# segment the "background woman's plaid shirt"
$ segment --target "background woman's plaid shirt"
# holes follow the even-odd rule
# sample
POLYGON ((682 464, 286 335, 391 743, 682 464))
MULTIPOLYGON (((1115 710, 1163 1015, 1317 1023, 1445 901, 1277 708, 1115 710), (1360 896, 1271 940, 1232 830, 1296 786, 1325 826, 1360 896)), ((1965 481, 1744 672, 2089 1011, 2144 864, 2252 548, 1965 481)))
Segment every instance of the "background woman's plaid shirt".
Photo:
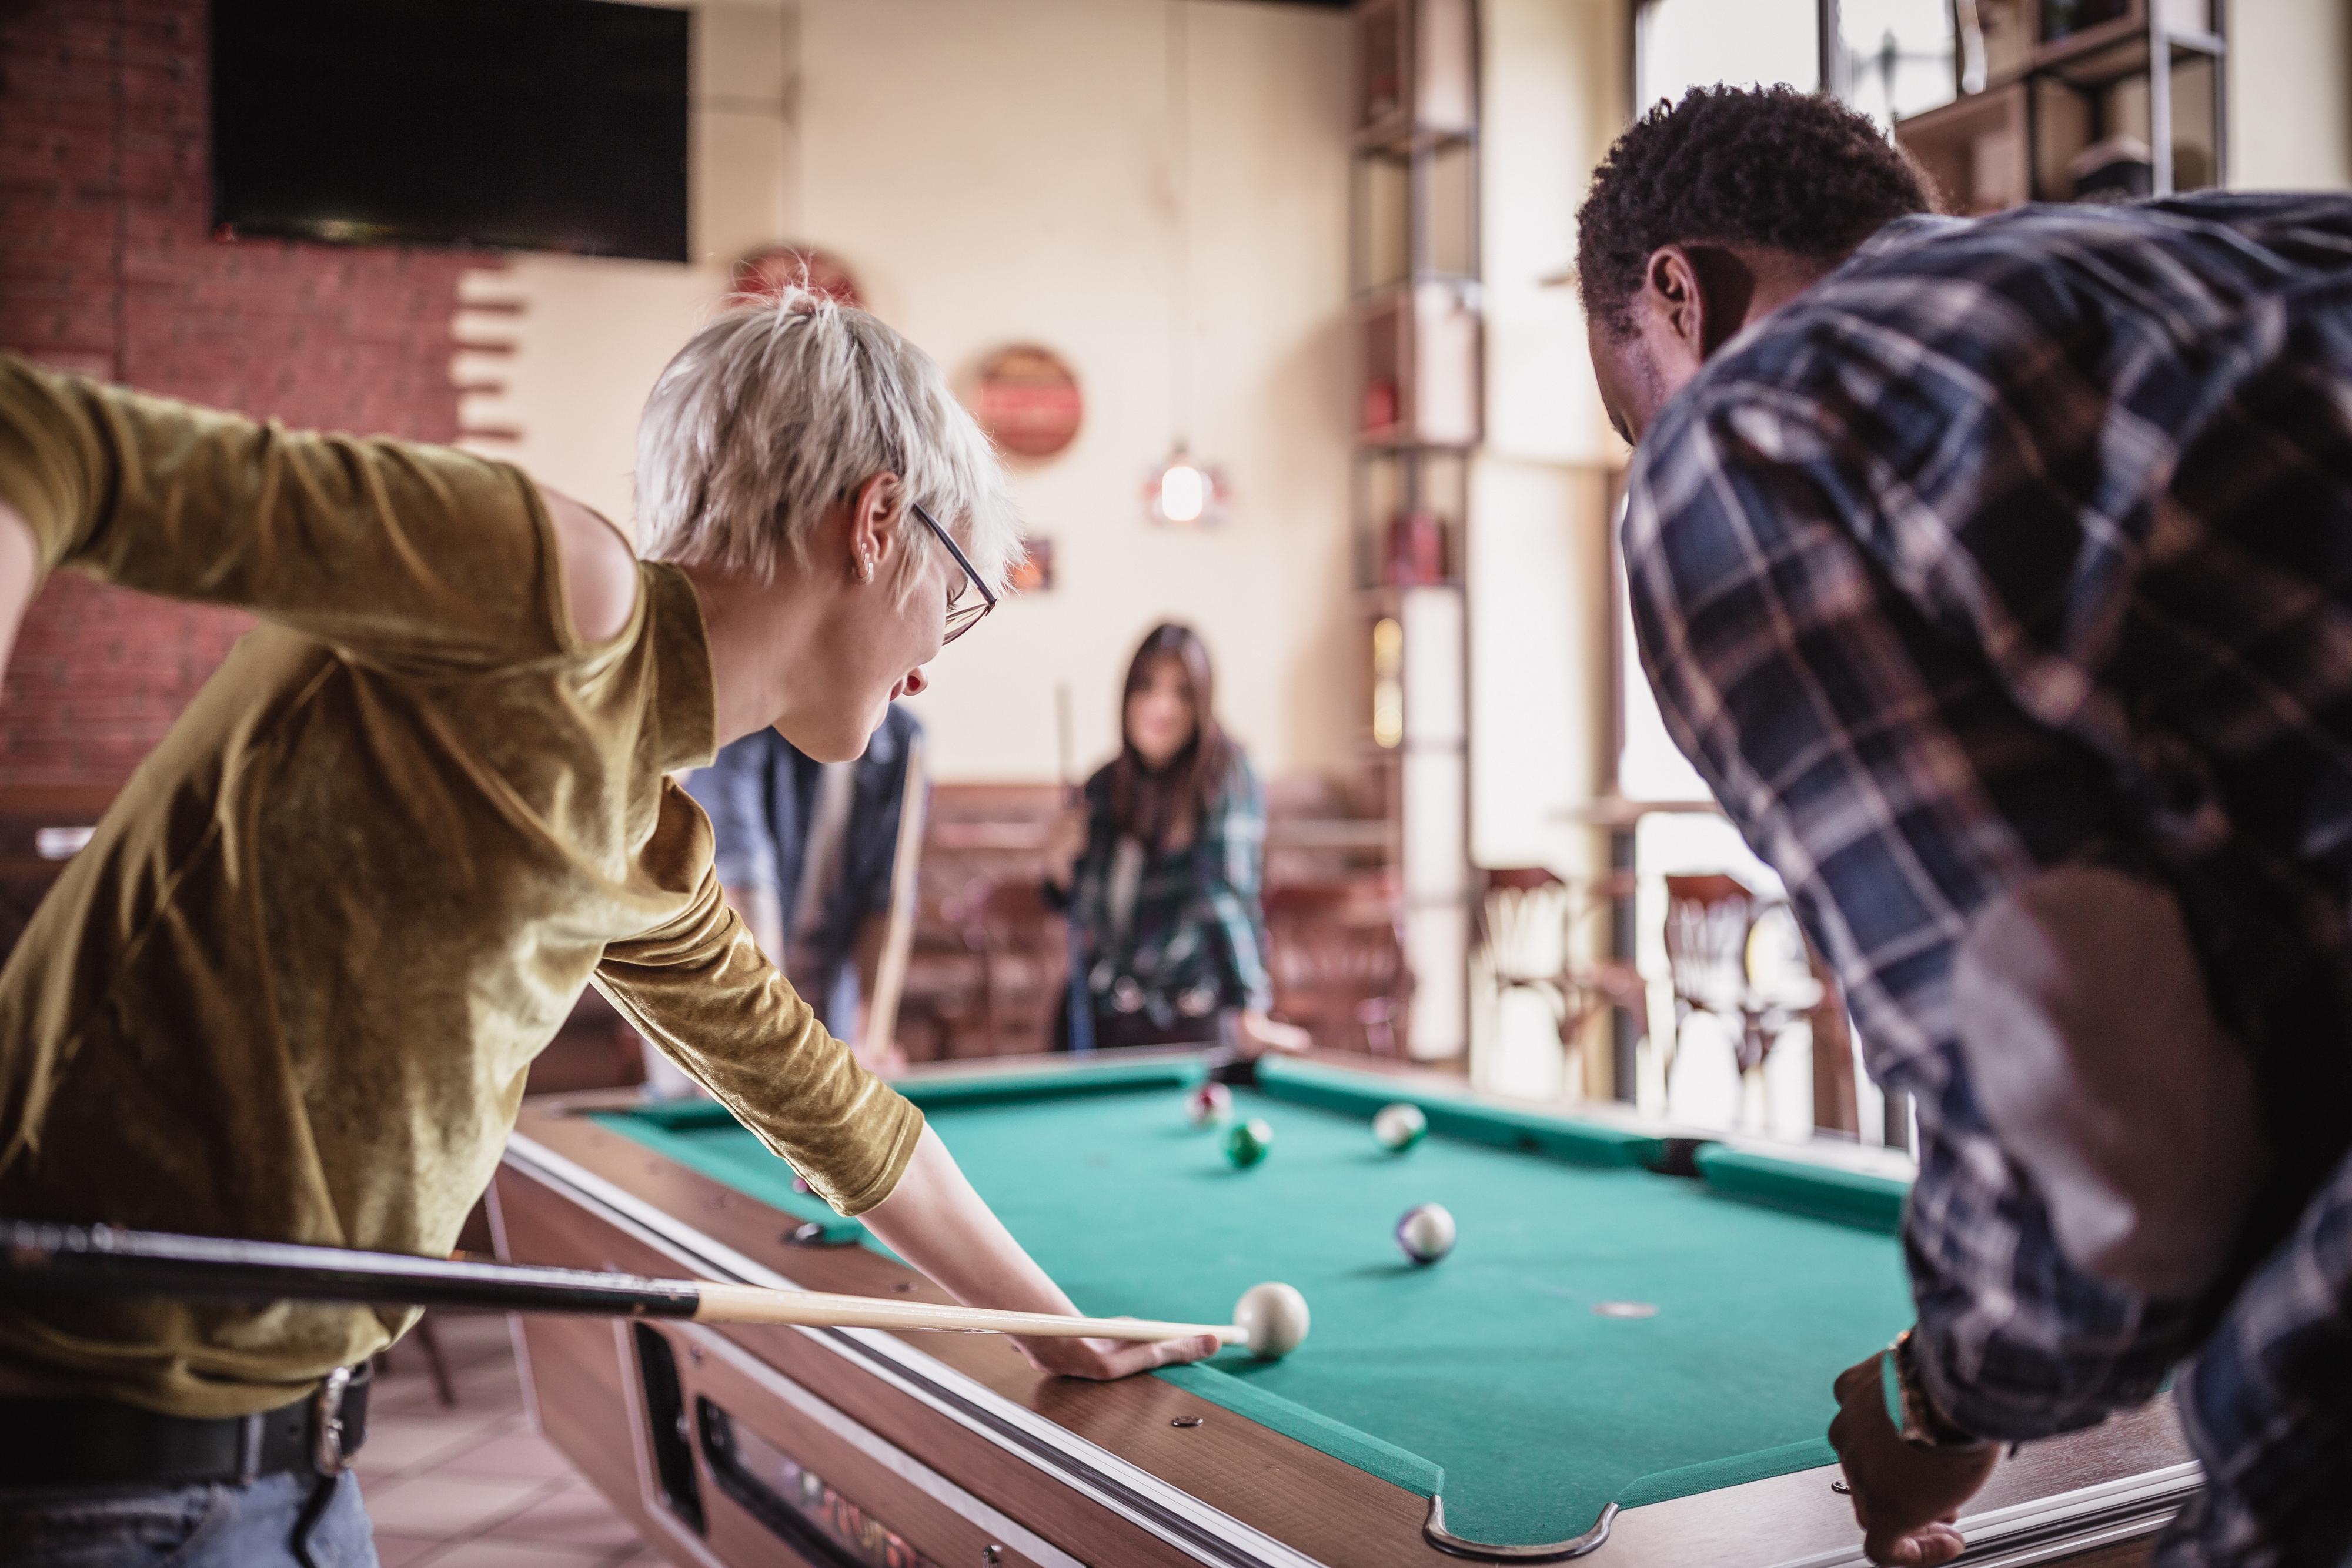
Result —
POLYGON ((1262 789, 1244 755, 1237 749, 1213 804, 1182 848, 1144 856, 1126 929, 1114 930, 1112 884, 1121 831, 1111 806, 1109 766, 1098 770, 1086 784, 1089 840, 1072 879, 1072 915, 1086 936, 1091 989, 1099 1006, 1144 1013, 1162 1030, 1180 1029, 1225 1009, 1265 1010, 1272 1006, 1261 893, 1265 825, 1262 789))
POLYGON ((1906 219, 1721 352, 1656 422, 1635 461, 1623 538, 1642 654, 1672 730, 1758 852, 1780 872, 1846 988, 1877 1080, 1917 1096, 1922 1162, 1906 1226, 1927 1378, 1956 1419, 1986 1436, 2029 1437, 2080 1426, 2152 1395, 2171 1365, 2201 1343, 2180 1403, 2214 1487, 2168 1549, 2176 1558, 2258 1561, 2352 1528, 2352 997, 2345 915, 2352 885, 2352 200, 2215 195, 2123 208, 2033 208, 1979 221, 1906 219), (2115 864, 2165 880, 2188 911, 2218 1015, 2255 1050, 2278 1173, 2251 1220, 2241 1269, 2207 1301, 2156 1301, 2124 1293, 2066 1262, 2039 1197, 1990 1133, 1955 1049, 1948 974, 1974 911, 2042 869, 2071 861, 2115 864))

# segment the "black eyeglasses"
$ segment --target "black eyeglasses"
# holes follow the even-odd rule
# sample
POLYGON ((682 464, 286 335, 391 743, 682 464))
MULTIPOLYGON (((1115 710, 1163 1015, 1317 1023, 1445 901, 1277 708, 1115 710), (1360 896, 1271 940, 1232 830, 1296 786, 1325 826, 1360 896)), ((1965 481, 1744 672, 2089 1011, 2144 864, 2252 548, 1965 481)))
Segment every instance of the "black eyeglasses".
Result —
POLYGON ((908 503, 915 517, 940 540, 963 574, 966 584, 979 595, 977 602, 967 602, 961 587, 950 594, 942 646, 958 639, 995 608, 998 601, 949 533, 919 504, 908 503))

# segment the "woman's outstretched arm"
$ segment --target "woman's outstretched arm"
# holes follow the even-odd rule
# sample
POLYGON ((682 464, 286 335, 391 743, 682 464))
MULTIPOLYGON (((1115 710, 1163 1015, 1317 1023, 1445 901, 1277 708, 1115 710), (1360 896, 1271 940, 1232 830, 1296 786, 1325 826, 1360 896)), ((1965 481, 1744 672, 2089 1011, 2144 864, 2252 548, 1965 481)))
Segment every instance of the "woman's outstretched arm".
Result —
POLYGON ((572 651, 566 607, 609 633, 625 622, 635 593, 635 564, 625 539, 574 503, 552 503, 518 469, 446 447, 299 431, 50 371, 0 352, 0 494, 36 544, 35 580, 63 567, 143 594, 234 607, 405 670, 474 671, 572 651), (600 544, 618 571, 558 571, 593 559, 600 544))
MULTIPOLYGON (((967 1305, 1074 1315, 1078 1309, 1030 1257, 973 1189, 937 1134, 926 1126, 915 1155, 889 1196, 858 1217, 866 1227, 908 1262, 967 1305)), ((1212 1355, 1220 1346, 1213 1337, 1141 1343, 1092 1339, 1014 1339, 1028 1360, 1041 1371, 1087 1378, 1110 1379, 1212 1355)))
POLYGON ((38 548, 32 530, 20 513, 5 501, 0 501, 0 677, 5 675, 25 611, 39 580, 38 548))

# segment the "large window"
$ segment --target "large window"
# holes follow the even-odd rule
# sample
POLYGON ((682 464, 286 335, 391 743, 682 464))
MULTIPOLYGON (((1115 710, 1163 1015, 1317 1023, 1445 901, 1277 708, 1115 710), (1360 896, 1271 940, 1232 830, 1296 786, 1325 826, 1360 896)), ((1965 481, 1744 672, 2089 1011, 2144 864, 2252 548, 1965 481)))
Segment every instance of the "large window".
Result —
POLYGON ((1850 103, 1887 129, 1897 117, 1918 113, 1953 100, 1956 95, 1953 12, 1949 0, 1837 0, 1836 16, 1843 57, 1837 68, 1839 93, 1850 103))
POLYGON ((1882 125, 1949 101, 1956 96, 1952 0, 1640 0, 1635 15, 1635 81, 1637 104, 1642 110, 1698 85, 1790 85, 1808 92, 1825 85, 1882 125), (1831 80, 1824 85, 1822 38, 1833 34, 1837 40, 1827 61, 1831 80))
POLYGON ((1703 85, 1768 86, 1784 82, 1808 92, 1819 85, 1820 66, 1818 0, 1644 0, 1636 12, 1635 64, 1638 105, 1645 110, 1662 99, 1678 99, 1687 88, 1703 85))

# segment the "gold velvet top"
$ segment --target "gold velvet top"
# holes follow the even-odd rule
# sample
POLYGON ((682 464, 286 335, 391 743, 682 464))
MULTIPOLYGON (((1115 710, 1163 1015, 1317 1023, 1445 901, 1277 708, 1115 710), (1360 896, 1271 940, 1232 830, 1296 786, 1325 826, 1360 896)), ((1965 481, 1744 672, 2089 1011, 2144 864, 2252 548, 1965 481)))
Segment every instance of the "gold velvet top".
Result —
MULTIPOLYGON (((570 621, 552 525, 538 489, 516 469, 445 448, 299 433, 0 361, 0 491, 37 534, 43 562, 148 592, 243 607, 260 618, 138 771, 41 906, 0 974, 0 1215, 444 1255, 499 1160, 530 1064, 590 982, 846 1214, 888 1195, 919 1139, 921 1116, 830 1038, 721 900, 708 818, 667 773, 709 761, 715 747, 713 680, 697 595, 677 568, 643 562, 633 619, 613 641, 584 646, 570 621)), ((187 1416, 239 1415, 281 1404, 392 1341, 409 1315, 354 1307, 0 1300, 0 1372, 187 1416)))

